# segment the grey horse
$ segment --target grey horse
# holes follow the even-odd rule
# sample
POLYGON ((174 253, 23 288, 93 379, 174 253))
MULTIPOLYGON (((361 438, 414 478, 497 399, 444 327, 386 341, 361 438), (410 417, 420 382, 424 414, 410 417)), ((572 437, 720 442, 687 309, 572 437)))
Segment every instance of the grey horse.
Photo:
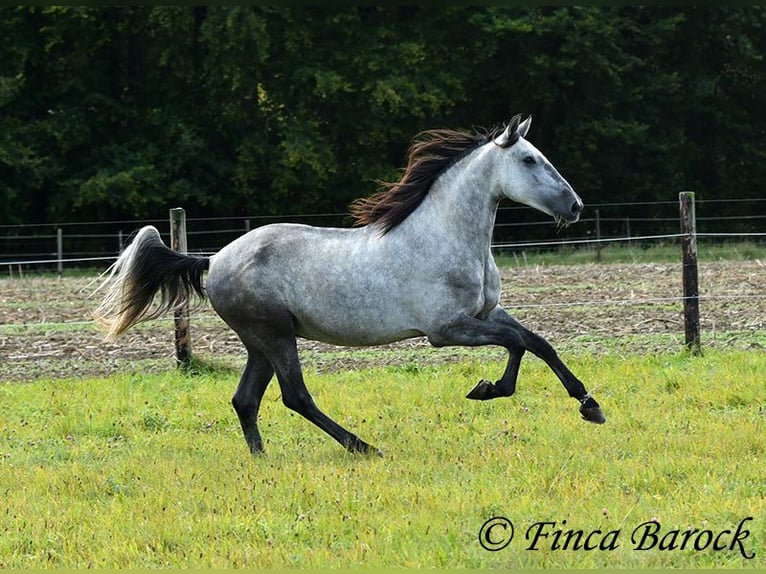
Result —
POLYGON ((275 373, 285 405, 314 423, 351 452, 380 452, 321 412, 305 385, 297 347, 297 337, 340 345, 372 346, 424 335, 435 347, 497 345, 509 350, 507 367, 498 382, 480 381, 466 396, 480 401, 514 394, 521 359, 527 350, 544 360, 579 404, 583 419, 596 423, 606 422, 601 408, 546 340, 518 323, 500 306, 501 280, 489 246, 499 203, 504 198, 527 205, 551 216, 559 226, 577 222, 584 205, 579 197, 543 154, 525 138, 532 119, 516 115, 507 126, 483 134, 433 129, 415 137, 402 178, 370 197, 353 202, 350 210, 358 225, 351 228, 325 228, 294 224, 269 224, 241 236, 207 259, 177 253, 166 247, 154 226, 143 227, 107 273, 102 285, 107 291, 95 314, 113 338, 137 323, 177 309, 195 296, 207 296, 214 309, 237 334, 247 350, 247 362, 232 401, 251 453, 264 450, 257 424, 260 402, 275 373), (209 270, 204 288, 201 275, 209 270))

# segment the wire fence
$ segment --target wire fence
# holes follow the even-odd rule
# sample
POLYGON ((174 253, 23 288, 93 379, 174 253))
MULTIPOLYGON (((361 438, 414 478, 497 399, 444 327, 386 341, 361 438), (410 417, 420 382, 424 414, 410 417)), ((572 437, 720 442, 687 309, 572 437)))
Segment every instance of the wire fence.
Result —
MULTIPOLYGON (((674 287, 641 286, 642 282, 636 273, 666 273, 674 265, 666 265, 657 271, 657 266, 621 270, 622 275, 609 276, 603 269, 589 271, 590 275, 579 282, 602 283, 593 293, 587 283, 582 292, 592 296, 573 296, 569 290, 573 287, 560 277, 544 277, 528 297, 504 302, 509 311, 526 321, 539 322, 543 333, 548 329, 560 329, 569 336, 573 333, 607 336, 614 333, 632 336, 646 331, 646 325, 661 324, 678 337, 682 331, 684 294, 674 287), (535 290, 560 289, 565 295, 540 299, 535 290), (620 332, 617 316, 632 323, 631 328, 620 332), (546 327, 545 321, 555 316, 556 326, 546 327)), ((51 234, 44 225, 2 227, 4 245, 30 245, 35 240, 58 243, 59 253, 39 250, 34 257, 29 257, 30 251, 20 249, 3 251, 1 265, 6 267, 5 277, 20 277, 20 270, 45 270, 81 267, 91 270, 80 281, 78 291, 67 296, 85 299, 95 288, 94 278, 113 261, 130 238, 130 233, 148 223, 170 235, 167 219, 142 221, 90 222, 61 225, 51 234), (78 253, 59 249, 68 244, 69 238, 98 242, 104 252, 84 250, 78 253), (120 233, 103 232, 102 225, 111 226, 120 233)), ((654 218, 626 217, 601 217, 612 206, 602 203, 592 218, 586 218, 560 235, 539 239, 526 239, 526 231, 534 226, 551 226, 549 221, 499 222, 492 248, 498 252, 594 249, 610 245, 646 246, 658 243, 677 244, 685 234, 679 232, 678 202, 662 202, 659 206, 668 216, 654 218), (638 234, 637 229, 655 231, 638 234)), ((41 357, 68 357, 79 348, 96 348, 101 344, 86 304, 79 302, 79 315, 63 318, 56 315, 56 306, 65 307, 63 301, 37 313, 2 312, 0 327, 0 358, 25 365, 41 357)), ((746 275, 734 276, 735 267, 722 268, 701 278, 702 289, 697 299, 703 304, 703 332, 725 331, 757 343, 766 339, 766 292, 762 278, 766 273, 766 264, 757 261, 750 263, 746 275)), ((332 224, 345 214, 316 214, 310 217, 193 218, 187 219, 190 253, 211 254, 236 237, 257 226, 277 221, 294 221, 332 224)), ((698 211, 696 237, 714 242, 745 241, 766 245, 766 215, 757 214, 761 208, 766 209, 766 200, 734 201, 745 208, 741 215, 718 218, 711 214, 717 202, 703 202, 698 211)), ((220 321, 208 304, 193 313, 193 324, 219 328, 220 321)), ((173 317, 153 321, 163 332, 171 333, 173 317)), ((4 289, 3 300, 13 299, 12 289, 4 289)), ((516 216, 521 208, 503 208, 516 216)), ((680 271, 670 285, 680 284, 680 271)), ((0 279, 7 287, 14 282, 9 279, 0 279)), ((623 210, 626 204, 613 204, 623 210)))
MULTIPOLYGON (((605 203, 588 206, 587 213, 577 224, 557 230, 550 220, 528 208, 519 206, 502 206, 498 211, 492 244, 495 251, 542 251, 566 248, 590 248, 613 244, 643 245, 673 241, 679 236, 678 201, 605 203)), ((39 224, 0 225, 0 273, 24 272, 32 270, 61 270, 65 267, 105 267, 114 260, 136 230, 145 225, 155 225, 166 239, 170 234, 168 218, 139 220, 91 221, 39 224)), ((743 241, 766 243, 766 199, 697 200, 698 238, 716 242, 743 241), (724 203, 730 215, 717 215, 724 203)), ((349 226, 351 222, 348 213, 314 213, 277 216, 255 215, 249 216, 188 218, 189 252, 208 256, 255 227, 271 223, 286 222, 326 226, 349 226)))

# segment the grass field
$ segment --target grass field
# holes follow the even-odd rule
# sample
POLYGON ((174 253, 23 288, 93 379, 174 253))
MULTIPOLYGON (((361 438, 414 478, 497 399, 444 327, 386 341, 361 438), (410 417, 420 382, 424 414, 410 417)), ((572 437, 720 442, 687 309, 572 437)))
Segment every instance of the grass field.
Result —
MULTIPOLYGON (((497 378, 503 363, 468 361, 439 365, 382 367, 327 374, 308 372, 307 381, 319 405, 336 419, 385 452, 384 459, 348 455, 326 435, 282 406, 276 384, 267 391, 260 420, 268 454, 254 459, 247 452, 229 399, 239 375, 226 369, 210 369, 194 376, 174 372, 154 375, 128 374, 102 379, 44 381, 0 384, 0 529, 0 567, 387 567, 764 567, 766 563, 766 394, 764 353, 724 349, 696 357, 668 353, 651 356, 575 356, 570 364, 603 406, 609 422, 599 427, 579 420, 577 406, 539 359, 525 358, 515 397, 480 403, 461 398, 479 378, 497 378), (665 546, 670 545, 673 530, 699 529, 698 545, 718 534, 723 549, 637 549, 630 535, 651 520, 659 523, 665 546), (614 550, 554 549, 555 529, 612 532, 614 550), (489 552, 478 543, 483 522, 499 514, 513 521, 516 537, 503 551, 489 552), (555 521, 533 551, 524 536, 535 523, 555 521), (729 550, 737 526, 746 518, 749 536, 729 550)), ((495 528, 492 540, 506 532, 495 528)))

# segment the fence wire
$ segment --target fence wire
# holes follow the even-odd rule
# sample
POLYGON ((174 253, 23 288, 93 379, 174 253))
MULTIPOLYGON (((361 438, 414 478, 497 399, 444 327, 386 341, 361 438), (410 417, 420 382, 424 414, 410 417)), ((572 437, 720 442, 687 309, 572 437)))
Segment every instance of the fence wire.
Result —
MULTIPOLYGON (((553 226, 550 219, 543 219, 528 207, 517 205, 501 205, 498 211, 493 241, 495 249, 553 249, 567 245, 600 247, 614 242, 665 241, 672 239, 678 229, 677 200, 661 201, 603 202, 588 205, 589 216, 581 218, 577 226, 555 231, 559 237, 551 237, 553 226)), ((12 267, 59 266, 93 264, 114 260, 134 230, 145 225, 155 225, 165 237, 169 219, 145 219, 0 225, 0 270, 12 267)), ((702 199, 695 201, 697 207, 698 237, 722 241, 737 238, 762 242, 766 234, 766 198, 702 199), (730 204, 735 208, 721 217, 719 205, 730 204)), ((231 240, 254 227, 270 223, 291 222, 347 227, 351 218, 347 212, 324 212, 311 214, 247 215, 228 217, 189 217, 189 238, 192 243, 190 251, 199 254, 213 253, 231 240)))
MULTIPOLYGON (((554 241, 536 241, 505 243, 500 242, 491 244, 492 250, 512 250, 517 249, 561 247, 591 245, 604 245, 612 243, 618 243, 665 240, 670 239, 676 239, 688 235, 683 233, 674 233, 670 234, 664 234, 622 237, 585 238, 554 241)), ((40 259, 28 260, 0 261, 0 266, 41 265, 70 264, 98 262, 113 262, 118 258, 117 254, 112 256, 40 259)), ((746 240, 755 237, 766 237, 766 232, 730 233, 703 233, 697 232, 694 237, 701 238, 735 238, 746 240)), ((216 251, 190 251, 191 255, 210 256, 214 255, 216 251)), ((221 231, 212 231, 208 232, 200 232, 200 234, 211 233, 217 233, 221 231)))
MULTIPOLYGON (((496 251, 577 247, 594 247, 599 248, 612 244, 673 241, 689 235, 682 233, 660 233, 632 236, 577 237, 558 240, 502 241, 493 242, 492 249, 496 251)), ((513 311, 559 309, 576 307, 597 308, 620 306, 679 305, 679 310, 686 298, 680 296, 603 299, 586 299, 564 302, 506 304, 506 308, 513 311)), ((189 230, 189 236, 208 236, 244 233, 249 227, 249 222, 263 222, 295 218, 310 219, 345 217, 349 214, 329 213, 288 216, 280 218, 269 216, 258 216, 223 218, 190 218, 188 223, 201 222, 238 221, 244 224, 243 228, 225 229, 189 230)), ((57 265, 59 269, 84 264, 110 264, 118 258, 117 253, 110 255, 87 257, 67 257, 55 256, 44 259, 25 259, 9 261, 0 261, 0 268, 21 267, 31 265, 57 265)), ((94 320, 75 321, 7 323, 0 325, 0 335, 22 330, 54 330, 96 325, 94 320)), ((766 232, 754 231, 750 232, 698 232, 693 235, 698 238, 747 240, 766 237, 766 232)), ((766 300, 766 294, 757 293, 753 294, 708 294, 697 297, 700 302, 729 301, 753 301, 766 300)), ((660 205, 678 205, 677 201, 661 202, 605 203, 589 206, 595 208, 660 205)), ((139 221, 118 221, 105 223, 130 226, 166 224, 167 220, 150 220, 139 221)), ((30 225, 2 225, 0 230, 19 230, 23 228, 39 229, 50 228, 52 224, 34 224, 30 225)), ((766 202, 766 199, 697 200, 697 204, 714 204, 722 202, 766 202)), ((192 315, 193 320, 218 318, 211 309, 207 306, 192 315)), ((550 222, 531 221, 516 223, 499 223, 498 227, 511 226, 526 227, 536 225, 550 225, 550 222)), ((677 222, 679 218, 633 218, 632 221, 661 222, 677 222)), ((739 217, 726 217, 727 222, 736 219, 759 221, 766 218, 761 215, 748 215, 739 217)), ((76 233, 70 237, 84 237, 113 238, 115 235, 76 233)), ((90 226, 101 225, 106 222, 80 222, 61 226, 90 226)), ((215 251, 200 249, 189 253, 204 256, 214 255, 215 251)), ((601 222, 622 222, 623 218, 600 218, 601 222)), ((151 321, 163 324, 173 322, 172 317, 151 321)), ((527 209, 519 206, 501 207, 503 211, 527 209)), ((55 238, 57 235, 41 235, 36 238, 55 238)), ((697 217, 700 221, 717 219, 697 217)), ((15 240, 24 240, 24 236, 18 235, 15 240)), ((120 231, 120 245, 124 235, 120 231)), ((15 239, 11 235, 2 239, 15 239)), ((583 221, 596 221, 592 218, 583 221)))

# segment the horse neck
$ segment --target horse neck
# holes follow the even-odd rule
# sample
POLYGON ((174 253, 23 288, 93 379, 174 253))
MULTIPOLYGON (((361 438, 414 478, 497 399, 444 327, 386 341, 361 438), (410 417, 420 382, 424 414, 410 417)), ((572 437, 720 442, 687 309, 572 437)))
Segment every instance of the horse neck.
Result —
POLYGON ((434 234, 448 237, 473 248, 482 255, 488 251, 491 241, 498 205, 501 197, 493 178, 493 162, 494 156, 486 146, 482 146, 451 167, 436 180, 423 203, 413 215, 417 215, 418 223, 432 230, 434 234))

